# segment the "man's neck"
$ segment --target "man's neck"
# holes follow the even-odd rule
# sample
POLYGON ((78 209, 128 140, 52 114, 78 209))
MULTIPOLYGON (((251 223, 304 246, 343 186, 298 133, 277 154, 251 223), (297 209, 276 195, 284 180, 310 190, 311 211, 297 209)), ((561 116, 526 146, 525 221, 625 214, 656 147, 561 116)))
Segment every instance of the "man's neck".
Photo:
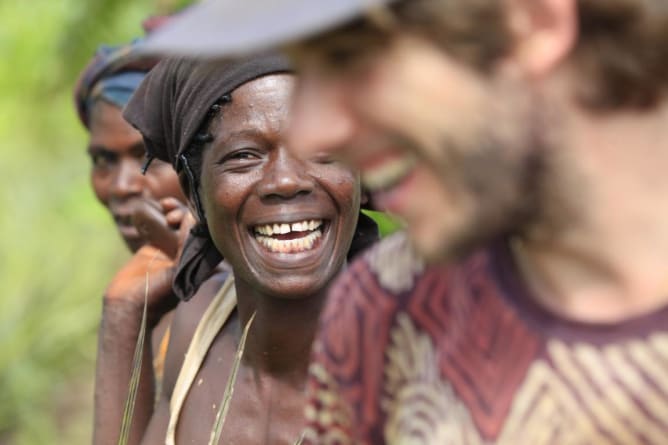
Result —
POLYGON ((544 221, 514 241, 514 253, 523 276, 539 303, 567 318, 587 322, 618 322, 651 312, 668 304, 668 179, 668 106, 664 103, 659 109, 643 113, 624 112, 595 115, 577 109, 570 113, 564 132, 569 137, 561 145, 566 148, 557 154, 558 184, 565 203, 563 215, 556 216, 563 224, 544 221))

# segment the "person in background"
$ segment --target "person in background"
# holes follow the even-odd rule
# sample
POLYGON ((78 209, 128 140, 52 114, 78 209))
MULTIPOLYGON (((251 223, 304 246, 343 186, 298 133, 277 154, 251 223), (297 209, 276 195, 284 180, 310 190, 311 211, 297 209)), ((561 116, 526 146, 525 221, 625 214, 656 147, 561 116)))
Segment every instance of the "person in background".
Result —
POLYGON ((180 240, 185 236, 191 220, 177 176, 168 163, 157 161, 146 174, 142 174, 142 167, 145 161, 145 149, 141 135, 122 118, 122 109, 147 73, 158 60, 148 58, 136 60, 129 58, 135 43, 116 47, 102 46, 82 72, 75 88, 75 104, 81 121, 88 131, 89 139, 87 152, 91 160, 91 181, 96 197, 108 209, 123 240, 133 256, 118 272, 105 292, 99 339, 99 348, 110 353, 98 355, 97 371, 96 399, 115 400, 113 405, 96 406, 96 433, 108 429, 118 435, 123 408, 127 395, 132 360, 119 360, 125 349, 134 350, 137 336, 129 324, 136 320, 130 314, 142 313, 144 302, 146 270, 151 270, 151 283, 148 300, 151 305, 161 307, 160 316, 149 320, 151 352, 143 360, 149 367, 145 373, 155 374, 156 389, 158 393, 163 371, 163 365, 169 337, 170 309, 177 303, 171 288, 174 273, 174 262, 178 255, 180 240), (117 385, 106 385, 98 378, 102 374, 118 376, 117 385), (102 397, 101 392, 113 394, 113 398, 102 397))
POLYGON ((280 1, 271 3, 246 0, 241 8, 231 0, 202 3, 146 44, 146 50, 196 51, 216 58, 283 42, 301 69, 289 134, 290 148, 304 157, 325 153, 359 168, 377 203, 405 219, 408 233, 384 240, 347 269, 331 289, 316 341, 306 414, 310 427, 304 443, 330 444, 556 444, 575 443, 664 444, 668 437, 668 211, 666 207, 668 155, 668 10, 664 0, 516 0, 280 1))

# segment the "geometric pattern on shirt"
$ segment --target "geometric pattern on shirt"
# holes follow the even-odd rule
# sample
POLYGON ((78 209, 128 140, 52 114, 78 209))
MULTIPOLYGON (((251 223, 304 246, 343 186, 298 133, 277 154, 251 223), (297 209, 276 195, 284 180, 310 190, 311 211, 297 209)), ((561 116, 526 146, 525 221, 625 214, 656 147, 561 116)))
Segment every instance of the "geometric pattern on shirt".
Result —
POLYGON ((488 280, 487 256, 479 255, 467 263, 466 267, 452 268, 448 278, 444 280, 442 272, 437 269, 426 271, 410 296, 408 311, 413 322, 433 339, 437 339, 437 349, 434 363, 438 364, 440 373, 455 389, 458 397, 472 410, 473 420, 483 437, 497 437, 503 425, 516 391, 524 379, 529 366, 535 359, 542 344, 540 339, 505 301, 495 283, 488 280))
POLYGON ((668 333, 655 333, 645 340, 633 340, 597 348, 589 344, 579 343, 569 345, 557 340, 548 341, 547 360, 537 360, 530 367, 524 381, 515 395, 508 415, 498 436, 486 441, 477 429, 467 406, 456 394, 450 382, 444 380, 436 366, 435 349, 429 336, 419 332, 407 315, 401 314, 392 330, 385 376, 385 394, 381 405, 387 416, 384 432, 386 443, 398 445, 440 445, 444 444, 485 445, 489 444, 506 445, 528 444, 535 445, 634 444, 668 444, 668 333))

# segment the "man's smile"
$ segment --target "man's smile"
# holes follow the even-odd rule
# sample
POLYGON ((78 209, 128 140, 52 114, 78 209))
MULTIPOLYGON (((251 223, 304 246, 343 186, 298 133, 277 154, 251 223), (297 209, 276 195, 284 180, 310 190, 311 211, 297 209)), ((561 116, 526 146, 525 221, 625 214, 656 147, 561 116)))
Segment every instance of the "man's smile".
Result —
POLYGON ((392 156, 371 166, 365 166, 362 170, 362 180, 365 187, 371 192, 386 190, 398 184, 410 174, 416 163, 415 159, 411 156, 392 156))

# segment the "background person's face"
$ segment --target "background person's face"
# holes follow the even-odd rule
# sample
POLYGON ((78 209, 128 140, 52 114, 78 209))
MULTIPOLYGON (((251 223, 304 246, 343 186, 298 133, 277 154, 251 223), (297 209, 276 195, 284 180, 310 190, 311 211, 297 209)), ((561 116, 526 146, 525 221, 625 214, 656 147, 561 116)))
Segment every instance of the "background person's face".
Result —
POLYGON ((345 165, 323 158, 297 159, 284 143, 284 131, 287 124, 289 103, 295 79, 290 75, 271 75, 246 83, 232 93, 232 102, 223 107, 222 118, 214 122, 212 132, 215 138, 203 155, 200 193, 209 231, 216 246, 233 267, 236 281, 261 293, 281 298, 299 298, 321 291, 339 271, 345 260, 355 228, 359 209, 360 189, 357 175, 345 165))
POLYGON ((526 188, 535 181, 542 154, 536 150, 530 134, 533 126, 526 95, 517 81, 500 76, 486 77, 451 59, 433 45, 415 38, 401 37, 385 50, 354 65, 350 70, 326 71, 306 57, 301 81, 296 95, 293 122, 290 131, 291 146, 301 155, 328 152, 361 170, 363 181, 372 194, 375 203, 404 219, 416 247, 428 259, 438 260, 503 232, 513 230, 532 209, 526 188))
POLYGON ((134 207, 140 199, 150 199, 157 200, 167 197, 174 197, 185 202, 176 174, 171 166, 167 163, 155 159, 146 175, 142 175, 141 168, 145 158, 145 147, 140 133, 124 120, 120 109, 99 99, 92 108, 90 126, 90 138, 88 152, 92 162, 91 181, 96 197, 109 210, 120 233, 129 249, 134 252, 140 248, 144 243, 132 221, 134 207))

